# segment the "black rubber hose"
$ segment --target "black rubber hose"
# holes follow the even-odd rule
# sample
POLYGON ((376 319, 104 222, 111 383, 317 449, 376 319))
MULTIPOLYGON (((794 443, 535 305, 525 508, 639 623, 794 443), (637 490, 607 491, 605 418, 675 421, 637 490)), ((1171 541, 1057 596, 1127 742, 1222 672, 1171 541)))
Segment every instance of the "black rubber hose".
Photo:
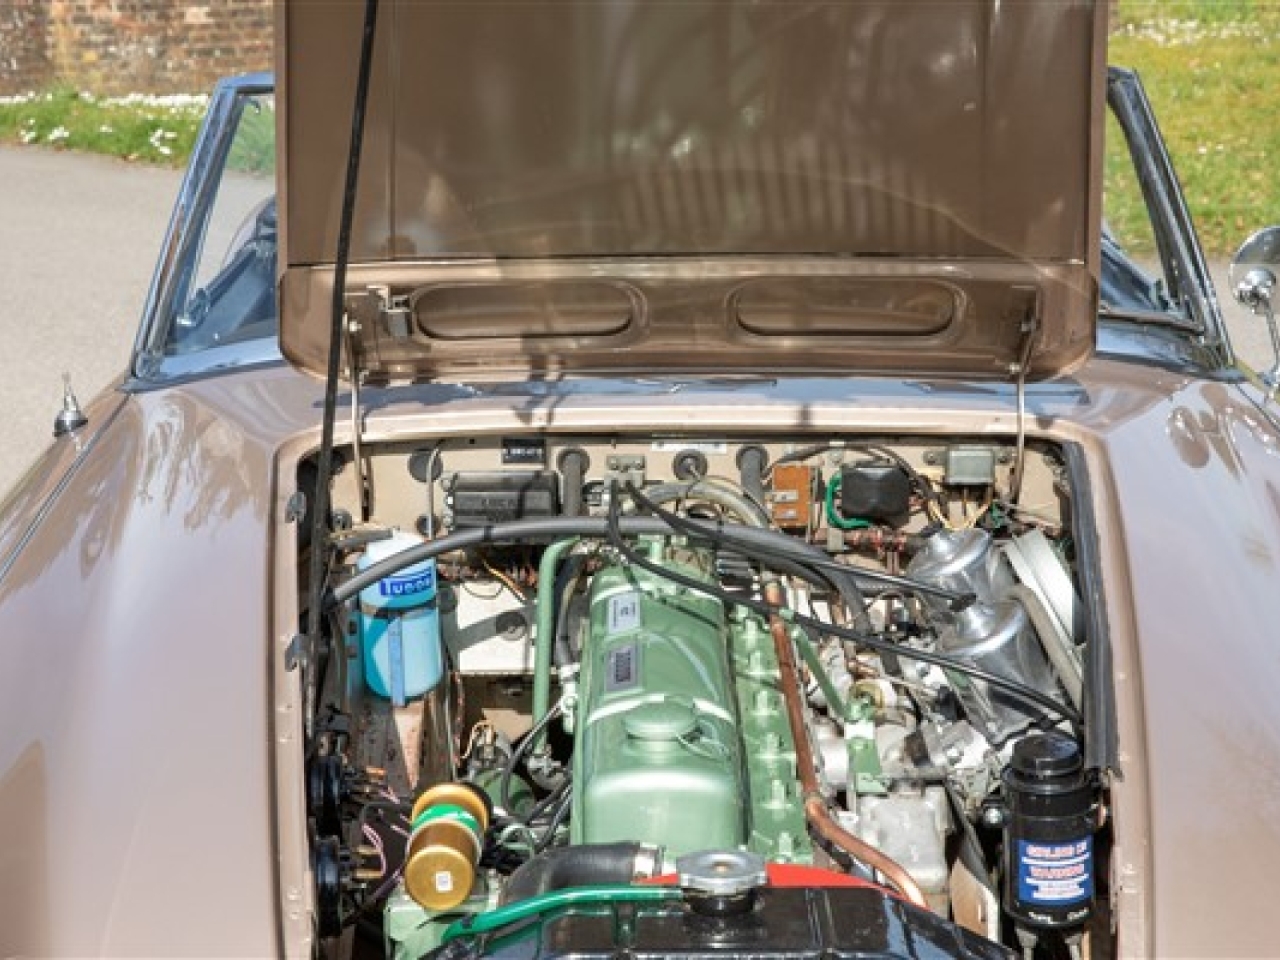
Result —
POLYGON ((571 554, 559 568, 557 572, 554 595, 556 606, 556 614, 553 619, 554 627, 553 662, 558 668, 573 664, 576 660, 569 641, 567 626, 567 616, 572 588, 579 578, 586 563, 586 557, 580 554, 571 554))
POLYGON ((1061 717, 1070 723, 1076 733, 1080 733, 1082 721, 1078 712, 1030 686, 1004 677, 944 654, 923 649, 901 646, 894 642, 838 627, 778 606, 770 602, 732 594, 717 586, 661 566, 639 554, 625 542, 619 522, 621 518, 616 509, 617 495, 610 500, 609 527, 609 542, 624 560, 641 569, 694 591, 749 610, 766 617, 779 616, 790 623, 811 628, 819 634, 850 640, 877 651, 890 651, 900 656, 950 669, 979 680, 1023 702, 1039 706, 1051 715, 1061 717))
POLYGON ((573 448, 563 452, 560 457, 558 463, 562 478, 563 514, 567 516, 580 516, 583 512, 583 490, 585 474, 590 462, 588 455, 584 450, 573 448))
MULTIPOLYGON (((330 605, 345 603, 366 587, 411 565, 449 553, 491 543, 549 539, 578 536, 603 539, 608 530, 607 519, 588 517, 553 517, 522 520, 463 529, 402 551, 358 573, 334 588, 330 595, 330 605)), ((620 529, 628 536, 663 536, 672 534, 671 527, 659 518, 623 518, 620 529)))
POLYGON ((675 531, 717 543, 726 540, 748 541, 755 555, 769 564, 776 564, 778 557, 789 557, 822 573, 838 591, 856 617, 865 616, 866 605, 860 591, 852 581, 854 577, 868 579, 951 600, 953 609, 962 610, 974 601, 973 595, 938 589, 932 585, 864 567, 855 567, 837 562, 813 544, 769 529, 753 526, 729 527, 718 521, 713 528, 709 523, 681 516, 665 509, 633 485, 627 484, 627 493, 638 506, 668 523, 675 531))
MULTIPOLYGON (((617 517, 618 532, 625 536, 649 536, 692 535, 714 543, 727 543, 755 554, 769 553, 840 576, 859 576, 885 582, 908 591, 942 597, 955 602, 962 608, 973 600, 972 595, 917 582, 907 578, 835 563, 818 549, 786 534, 762 528, 718 521, 683 521, 677 526, 660 517, 617 517)), ((329 606, 347 602, 366 587, 409 566, 453 552, 489 543, 547 539, 575 536, 607 540, 611 532, 608 518, 590 517, 553 517, 524 520, 464 529, 405 550, 369 567, 335 587, 329 597, 329 606)))
POLYGON ((543 852, 527 861, 510 876, 501 899, 503 905, 556 890, 578 886, 631 883, 635 879, 637 860, 653 849, 638 843, 612 843, 608 844, 585 844, 557 848, 543 852))
POLYGON ((768 461, 768 453, 763 447, 752 445, 740 448, 737 458, 740 482, 744 490, 758 502, 764 503, 766 498, 764 474, 768 461))

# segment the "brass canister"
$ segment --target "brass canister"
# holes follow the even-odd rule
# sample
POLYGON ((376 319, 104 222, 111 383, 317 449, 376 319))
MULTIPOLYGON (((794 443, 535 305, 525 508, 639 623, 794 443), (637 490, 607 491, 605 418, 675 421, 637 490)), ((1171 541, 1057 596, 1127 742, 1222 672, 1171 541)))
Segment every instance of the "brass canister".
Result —
POLYGON ((490 817, 487 799, 472 785, 460 783, 444 783, 431 788, 420 796, 413 806, 410 835, 403 873, 405 888, 413 899, 428 910, 442 911, 456 908, 468 898, 475 881, 476 869, 490 817))

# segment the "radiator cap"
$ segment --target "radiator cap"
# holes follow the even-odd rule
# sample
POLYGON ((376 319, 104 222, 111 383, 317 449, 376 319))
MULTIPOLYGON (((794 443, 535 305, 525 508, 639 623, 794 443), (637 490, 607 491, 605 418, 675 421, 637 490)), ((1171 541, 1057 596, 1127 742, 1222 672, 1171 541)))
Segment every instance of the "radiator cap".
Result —
POLYGON ((724 916, 748 912, 753 905, 756 892, 768 882, 766 862, 759 854, 735 850, 709 850, 683 855, 676 859, 679 886, 685 891, 688 903, 695 912, 715 916, 724 916))

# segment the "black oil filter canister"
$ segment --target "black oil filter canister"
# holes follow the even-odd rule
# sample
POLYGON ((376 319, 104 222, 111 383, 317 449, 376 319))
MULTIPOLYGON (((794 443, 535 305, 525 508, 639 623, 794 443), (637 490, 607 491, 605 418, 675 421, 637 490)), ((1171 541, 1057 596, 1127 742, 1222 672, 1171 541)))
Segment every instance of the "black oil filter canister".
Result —
POLYGON ((1093 838, 1097 822, 1094 791, 1085 775, 1079 745, 1067 735, 1052 732, 1027 736, 1015 745, 1010 764, 1003 776, 1007 813, 1004 831, 1005 853, 1005 909, 1018 925, 1029 929, 1068 931, 1083 924, 1091 914, 1094 894, 1093 838))

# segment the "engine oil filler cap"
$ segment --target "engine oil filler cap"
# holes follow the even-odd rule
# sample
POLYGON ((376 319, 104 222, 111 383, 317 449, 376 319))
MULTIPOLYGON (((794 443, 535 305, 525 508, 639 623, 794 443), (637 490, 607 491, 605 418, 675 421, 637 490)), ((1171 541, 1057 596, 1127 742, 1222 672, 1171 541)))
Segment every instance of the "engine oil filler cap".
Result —
POLYGON ((679 885, 685 893, 687 901, 694 912, 710 916, 722 917, 742 914, 751 911, 758 890, 768 883, 767 865, 764 858, 754 853, 736 850, 709 850, 684 855, 677 858, 676 863, 679 885))
POLYGON ((691 735, 697 730, 697 716, 691 705, 677 701, 666 700, 642 704, 627 712, 623 720, 624 729, 629 736, 635 739, 653 743, 676 742, 691 735))

